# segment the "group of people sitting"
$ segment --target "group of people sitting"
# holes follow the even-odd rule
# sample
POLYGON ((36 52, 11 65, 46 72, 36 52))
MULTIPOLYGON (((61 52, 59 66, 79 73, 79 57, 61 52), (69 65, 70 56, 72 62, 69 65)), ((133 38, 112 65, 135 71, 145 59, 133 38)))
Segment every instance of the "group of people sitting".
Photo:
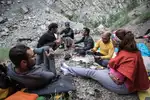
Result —
POLYGON ((54 57, 55 55, 54 51, 62 44, 62 39, 63 41, 67 40, 66 48, 75 48, 74 52, 76 52, 83 57, 87 54, 93 55, 97 63, 106 68, 100 70, 87 68, 75 67, 77 66, 71 67, 62 62, 60 66, 65 76, 66 75, 79 76, 88 77, 93 79, 97 81, 105 88, 116 93, 121 94, 129 94, 138 91, 146 90, 149 88, 150 84, 144 63, 141 54, 136 45, 136 42, 134 38, 134 34, 130 31, 122 29, 118 29, 115 33, 113 40, 111 37, 111 32, 105 31, 102 35, 100 40, 96 42, 94 47, 94 41, 90 35, 90 29, 86 28, 83 29, 83 37, 81 40, 74 42, 74 33, 70 27, 70 23, 65 23, 66 29, 61 32, 61 34, 65 34, 61 37, 56 37, 58 26, 55 22, 49 25, 47 33, 40 37, 39 42, 38 40, 37 48, 33 49, 25 45, 21 44, 15 46, 11 48, 9 53, 9 57, 12 63, 8 67, 7 74, 14 80, 24 85, 25 88, 34 89, 39 88, 48 84, 51 84, 52 79, 56 78, 57 74, 55 66, 55 61, 54 57), (114 58, 112 58, 114 51, 114 41, 117 45, 119 50, 114 58), (76 44, 81 43, 81 42, 85 43, 83 47, 76 44), (97 51, 99 47, 101 50, 97 51), (70 41, 73 41, 71 44, 70 45, 70 41))

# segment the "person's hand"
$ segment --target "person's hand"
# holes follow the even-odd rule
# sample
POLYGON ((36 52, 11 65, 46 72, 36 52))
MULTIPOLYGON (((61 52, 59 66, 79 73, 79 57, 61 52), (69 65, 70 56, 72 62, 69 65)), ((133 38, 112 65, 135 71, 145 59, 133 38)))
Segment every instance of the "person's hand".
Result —
POLYGON ((54 56, 54 50, 51 48, 50 47, 48 51, 45 51, 46 56, 49 57, 54 56))
POLYGON ((79 47, 75 47, 75 49, 79 49, 79 47))
POLYGON ((92 52, 95 52, 95 50, 93 49, 89 50, 92 52))
POLYGON ((60 38, 56 40, 55 41, 56 45, 60 45, 61 43, 61 39, 60 38))
POLYGON ((94 56, 95 59, 97 59, 101 60, 101 57, 99 56, 94 56))

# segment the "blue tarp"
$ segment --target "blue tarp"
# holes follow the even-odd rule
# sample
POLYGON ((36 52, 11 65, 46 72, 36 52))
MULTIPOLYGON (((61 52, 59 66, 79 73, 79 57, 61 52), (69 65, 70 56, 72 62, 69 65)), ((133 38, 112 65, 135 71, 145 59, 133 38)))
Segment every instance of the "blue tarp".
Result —
MULTIPOLYGON (((150 56, 150 51, 147 46, 143 43, 137 43, 137 46, 138 48, 141 52, 142 56, 150 56)), ((118 48, 115 48, 115 52, 118 52, 118 48)))

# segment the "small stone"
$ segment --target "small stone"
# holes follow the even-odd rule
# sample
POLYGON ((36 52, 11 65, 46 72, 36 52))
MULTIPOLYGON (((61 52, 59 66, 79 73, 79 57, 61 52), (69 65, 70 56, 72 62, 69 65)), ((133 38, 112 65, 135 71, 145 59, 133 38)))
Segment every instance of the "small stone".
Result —
POLYGON ((25 14, 29 13, 29 8, 27 6, 23 5, 20 9, 21 13, 25 14))
POLYGON ((50 13, 50 8, 48 7, 46 7, 45 11, 46 13, 50 13))
POLYGON ((9 20, 6 18, 0 17, 0 24, 2 24, 6 22, 7 21, 9 20))
POLYGON ((9 31, 10 30, 6 27, 2 29, 4 32, 8 33, 9 31))
POLYGON ((47 22, 44 24, 49 25, 52 23, 50 21, 45 21, 47 22))
POLYGON ((26 20, 30 20, 32 18, 29 16, 24 16, 25 21, 26 20))
POLYGON ((0 35, 0 37, 7 36, 10 34, 6 32, 1 32, 0 35))
POLYGON ((5 1, 0 1, 1 4, 5 4, 5 1))
POLYGON ((7 1, 8 6, 9 5, 12 4, 12 1, 7 1))
POLYGON ((17 3, 22 3, 20 2, 22 1, 18 0, 17 3))
POLYGON ((42 25, 39 27, 43 30, 46 30, 46 25, 42 25))

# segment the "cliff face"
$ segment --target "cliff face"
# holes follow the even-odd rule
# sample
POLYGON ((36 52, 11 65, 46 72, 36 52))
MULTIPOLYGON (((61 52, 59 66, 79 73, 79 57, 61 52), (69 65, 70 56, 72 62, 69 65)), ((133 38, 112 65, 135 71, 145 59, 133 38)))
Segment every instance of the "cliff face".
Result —
POLYGON ((87 26, 93 27, 97 27, 100 24, 108 24, 108 22, 111 18, 114 14, 115 15, 121 11, 126 10, 128 12, 134 8, 148 2, 148 0, 52 0, 47 0, 47 2, 53 10, 64 15, 65 16, 69 19, 73 21, 75 21, 83 23, 87 26))

